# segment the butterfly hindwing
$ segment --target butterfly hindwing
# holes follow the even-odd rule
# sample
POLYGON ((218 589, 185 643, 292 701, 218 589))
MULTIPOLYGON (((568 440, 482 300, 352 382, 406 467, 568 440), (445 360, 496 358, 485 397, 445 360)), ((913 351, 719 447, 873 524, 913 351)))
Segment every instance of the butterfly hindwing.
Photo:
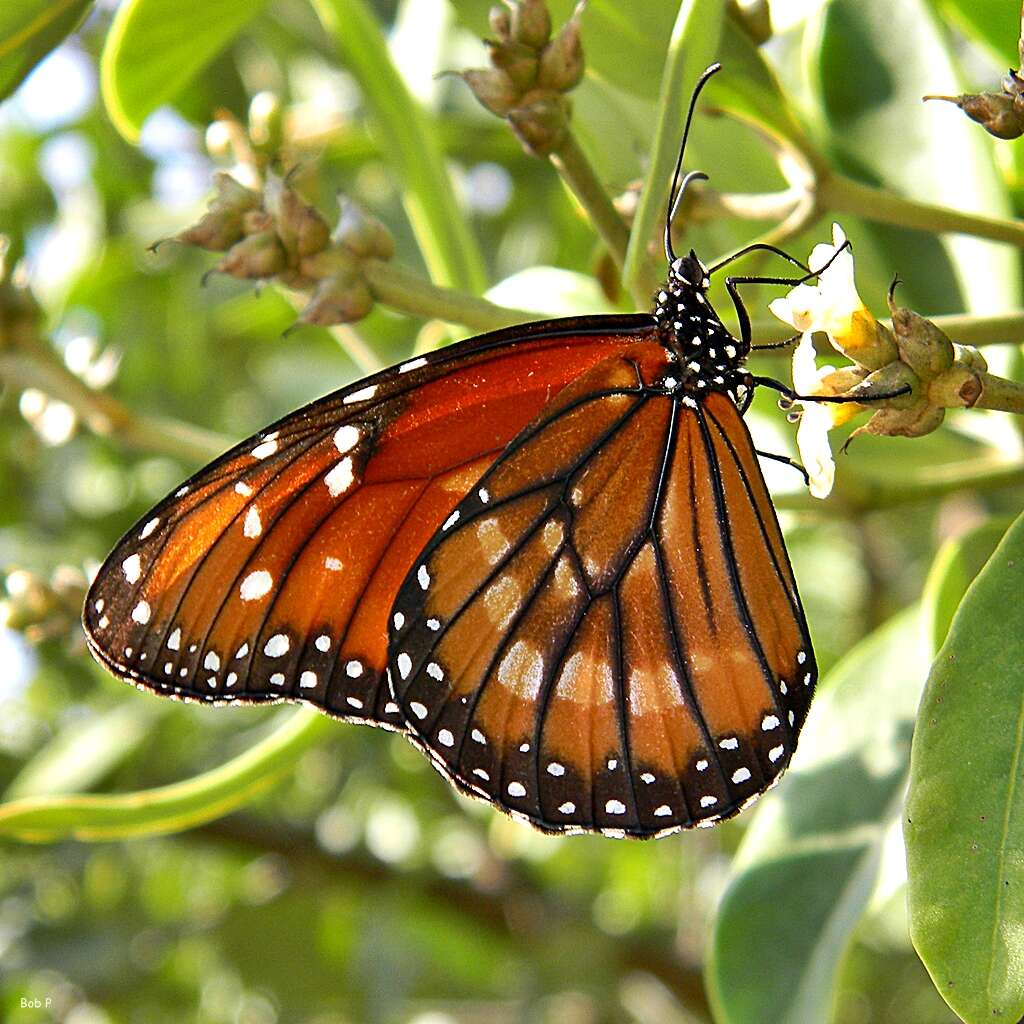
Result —
POLYGON ((342 718, 400 728, 403 722, 384 682, 388 620, 396 591, 419 552, 504 447, 567 384, 593 365, 652 330, 649 317, 605 318, 527 326, 480 337, 404 363, 311 404, 232 449, 163 501, 121 540, 98 573, 87 600, 83 620, 91 649, 110 670, 145 688, 174 697, 215 702, 304 700, 342 718))
POLYGON ((655 386, 665 364, 641 351, 602 363, 565 390, 486 472, 418 557, 396 599, 390 653, 392 689, 412 738, 458 786, 548 831, 594 830, 641 837, 714 821, 733 813, 771 784, 789 761, 815 677, 804 621, 778 528, 745 426, 734 404, 722 394, 689 404, 655 386))

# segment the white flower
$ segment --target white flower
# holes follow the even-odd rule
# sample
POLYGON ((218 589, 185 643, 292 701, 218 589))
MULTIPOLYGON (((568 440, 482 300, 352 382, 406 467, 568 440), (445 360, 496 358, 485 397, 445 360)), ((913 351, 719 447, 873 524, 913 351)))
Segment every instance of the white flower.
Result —
POLYGON ((839 224, 833 224, 833 244, 818 244, 812 251, 808 264, 811 269, 820 272, 815 285, 805 284, 797 285, 784 297, 776 299, 769 304, 770 311, 780 319, 801 332, 825 331, 834 339, 849 333, 853 316, 865 308, 855 288, 853 258, 852 253, 846 245, 846 237, 839 224))
MULTIPOLYGON (((815 402, 799 402, 802 408, 800 422, 797 432, 797 444, 802 462, 809 477, 809 489, 812 496, 823 499, 829 495, 834 484, 835 468, 827 432, 833 425, 833 414, 826 404, 815 402)), ((816 363, 811 331, 807 330, 793 355, 793 380, 796 391, 800 394, 811 395, 818 388, 821 376, 832 371, 833 367, 826 367, 819 371, 816 363)))

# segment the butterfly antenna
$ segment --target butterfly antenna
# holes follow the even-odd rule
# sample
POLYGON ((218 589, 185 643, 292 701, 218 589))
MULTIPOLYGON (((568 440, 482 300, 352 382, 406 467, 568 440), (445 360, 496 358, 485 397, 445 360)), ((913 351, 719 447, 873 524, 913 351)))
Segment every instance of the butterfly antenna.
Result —
POLYGON ((702 74, 695 85, 691 98, 671 185, 666 213, 664 237, 666 257, 670 263, 676 259, 671 240, 671 225, 680 202, 689 183, 696 179, 707 180, 707 176, 701 172, 691 172, 680 182, 681 171, 687 141, 698 98, 707 81, 721 69, 721 64, 716 62, 708 67, 702 74))

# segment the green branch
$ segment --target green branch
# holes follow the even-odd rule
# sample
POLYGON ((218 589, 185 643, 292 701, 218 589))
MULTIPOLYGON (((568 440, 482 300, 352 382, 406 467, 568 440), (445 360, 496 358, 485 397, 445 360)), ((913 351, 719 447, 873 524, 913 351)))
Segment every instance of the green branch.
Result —
POLYGON ((366 0, 311 0, 325 28, 333 38, 349 70, 355 75, 379 132, 381 145, 400 180, 404 205, 431 276, 438 284, 457 287, 478 294, 487 286, 482 256, 456 199, 431 117, 415 102, 390 57, 384 36, 366 0))
POLYGON ((1024 247, 1024 223, 1017 221, 968 212, 906 198, 888 190, 862 184, 835 172, 828 172, 817 179, 815 192, 818 203, 831 212, 851 214, 872 221, 934 233, 960 233, 1024 247))
POLYGON ((559 147, 548 156, 573 194, 583 207, 619 269, 624 266, 629 238, 629 230, 572 132, 567 130, 559 147))
POLYGON ((480 298, 447 288, 435 286, 417 275, 391 263, 372 259, 361 262, 362 273, 376 300, 396 310, 414 316, 460 324, 477 331, 488 331, 537 319, 537 313, 503 307, 480 298))
POLYGON ((130 793, 103 795, 80 794, 25 798, 0 805, 0 835, 30 842, 54 842, 71 838, 87 842, 179 832, 224 815, 255 798, 294 767, 299 757, 333 727, 332 719, 308 708, 287 712, 282 721, 268 736, 225 764, 179 783, 130 793))

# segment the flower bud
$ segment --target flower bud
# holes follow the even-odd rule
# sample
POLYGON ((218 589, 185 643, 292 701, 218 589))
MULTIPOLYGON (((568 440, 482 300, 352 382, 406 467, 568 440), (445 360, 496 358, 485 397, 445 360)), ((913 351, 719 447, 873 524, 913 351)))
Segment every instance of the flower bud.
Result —
POLYGON ((492 30, 501 41, 509 41, 511 33, 511 16, 508 8, 501 6, 495 6, 490 9, 489 14, 489 23, 492 30))
POLYGON ((546 156, 560 146, 568 129, 570 108, 568 100, 560 94, 545 93, 538 91, 524 97, 525 102, 508 113, 508 120, 513 130, 527 151, 536 156, 546 156))
POLYGON ((984 388, 982 375, 985 371, 980 371, 957 361, 928 384, 928 400, 935 405, 948 408, 958 407, 969 408, 975 406, 981 397, 984 388))
POLYGON ((330 241, 330 231, 326 222, 316 209, 302 200, 286 181, 272 176, 268 181, 265 190, 267 209, 274 219, 275 230, 291 260, 295 261, 324 249, 330 241))
POLYGON ((395 245, 393 237, 381 221, 364 210, 356 203, 345 202, 338 223, 333 234, 333 241, 358 257, 388 260, 394 255, 395 245))
POLYGON ((321 326, 354 322, 366 316, 373 309, 374 299, 366 283, 359 275, 343 274, 337 276, 324 278, 315 288, 310 302, 300 314, 300 321, 321 326))
POLYGON ((1001 139, 1015 139, 1024 134, 1024 123, 1018 111, 1015 101, 1017 97, 1002 93, 987 92, 978 94, 965 94, 957 96, 934 95, 923 97, 927 100, 941 100, 953 103, 966 113, 968 117, 982 125, 992 135, 1001 139))
POLYGON ((920 379, 927 381, 932 379, 952 365, 954 358, 953 343, 933 322, 908 309, 896 306, 890 293, 889 303, 893 324, 893 328, 900 359, 913 370, 920 379))
POLYGON ((217 265, 215 269, 220 272, 244 279, 256 279, 272 277, 285 269, 287 265, 287 256, 279 238, 274 232, 268 230, 249 235, 234 245, 217 265))
POLYGON ((883 408, 876 411, 868 423, 854 431, 849 440, 862 433, 879 436, 921 437, 936 430, 944 420, 945 412, 943 408, 932 405, 925 399, 920 399, 907 409, 883 408))
POLYGON ((518 0, 511 9, 510 38, 535 50, 539 50, 547 44, 551 34, 551 19, 545 0, 518 0))
POLYGON ((479 102, 491 112, 501 117, 505 117, 518 101, 520 93, 513 83, 511 78, 503 71, 495 69, 470 69, 459 74, 469 87, 479 102))
POLYGON ((225 251, 241 238, 245 232, 244 221, 246 213, 254 211, 259 207, 261 200, 259 193, 247 188, 226 172, 218 171, 214 176, 215 194, 208 204, 208 210, 196 224, 173 236, 177 241, 212 251, 225 251))
POLYGON ((266 153, 277 153, 283 145, 283 105, 279 96, 269 91, 261 91, 251 99, 248 114, 249 136, 254 146, 266 153))
POLYGON ((331 247, 304 259, 299 264, 299 271, 307 278, 313 281, 320 281, 331 277, 346 276, 354 276, 358 274, 358 261, 354 254, 345 248, 337 247, 331 247))
POLYGON ((574 15, 544 49, 541 55, 537 80, 539 86, 561 92, 569 91, 579 84, 584 72, 584 57, 580 39, 580 26, 578 12, 574 15))
POLYGON ((538 65, 537 53, 528 47, 513 41, 499 44, 490 43, 490 60, 495 68, 506 73, 514 87, 521 93, 531 88, 536 80, 538 65))

